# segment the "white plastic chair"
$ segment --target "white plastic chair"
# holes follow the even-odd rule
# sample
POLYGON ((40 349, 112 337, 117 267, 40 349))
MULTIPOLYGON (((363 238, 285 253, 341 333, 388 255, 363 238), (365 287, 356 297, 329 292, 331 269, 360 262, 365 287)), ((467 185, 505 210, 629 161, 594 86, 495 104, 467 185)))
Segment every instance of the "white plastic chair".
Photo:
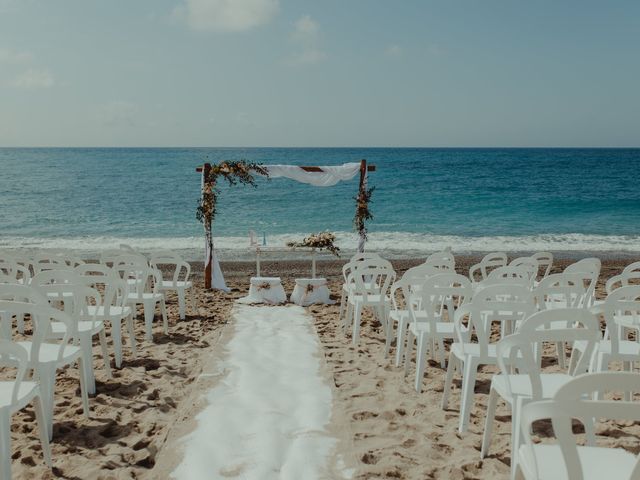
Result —
POLYGON ((341 294, 340 307, 338 321, 339 322, 343 320, 347 305, 346 301, 350 292, 355 286, 352 276, 350 279, 350 273, 362 262, 373 259, 380 259, 381 257, 376 252, 364 252, 354 255, 342 268, 343 284, 341 290, 341 294))
POLYGON ((361 316, 363 309, 368 307, 373 309, 374 313, 383 326, 386 336, 390 327, 387 320, 391 302, 389 295, 390 286, 395 280, 395 272, 389 262, 383 259, 371 259, 364 262, 350 273, 347 283, 354 282, 354 288, 349 293, 347 300, 347 312, 345 320, 346 324, 351 321, 353 325, 352 338, 353 345, 357 345, 359 338, 361 316))
POLYGON ((385 348, 385 356, 388 352, 390 347, 393 330, 397 323, 396 334, 397 339, 396 346, 396 353, 395 366, 399 366, 403 357, 407 330, 410 320, 408 306, 408 302, 413 301, 419 302, 419 295, 417 295, 426 279, 430 277, 441 273, 441 270, 431 265, 422 264, 408 269, 403 275, 401 279, 397 281, 391 286, 390 293, 392 308, 389 314, 387 336, 385 348), (401 292, 403 301, 402 306, 398 301, 398 296, 401 292))
POLYGON ((507 266, 508 260, 506 253, 500 252, 493 252, 484 256, 480 262, 470 267, 469 272, 469 277, 472 282, 478 282, 486 279, 490 271, 498 267, 507 266), (478 273, 481 278, 478 278, 478 273))
POLYGON ((585 258, 566 267, 563 273, 583 273, 585 276, 585 282, 587 285, 586 297, 584 307, 588 308, 592 306, 595 300, 595 290, 601 269, 601 261, 597 258, 585 258))
POLYGON ((0 331, 3 339, 10 340, 12 317, 18 315, 29 315, 34 323, 34 330, 30 340, 21 340, 13 342, 22 347, 28 354, 29 367, 33 370, 35 379, 40 383, 42 403, 43 402, 47 425, 46 431, 51 440, 53 433, 54 392, 57 369, 78 363, 81 396, 85 417, 89 418, 89 406, 85 379, 87 378, 90 365, 85 359, 83 349, 79 346, 74 345, 77 339, 76 322, 69 317, 66 313, 51 307, 43 296, 35 290, 29 287, 18 285, 0 285, 0 298, 6 298, 10 295, 20 299, 25 299, 29 301, 20 301, 0 300, 0 331), (64 324, 66 328, 65 334, 59 343, 53 343, 48 337, 54 322, 64 324))
POLYGON ((188 262, 184 261, 181 257, 173 253, 167 253, 151 257, 150 262, 150 266, 158 270, 162 276, 162 280, 158 288, 159 292, 175 291, 178 297, 179 313, 180 320, 184 320, 186 316, 186 291, 190 290, 191 305, 192 311, 196 311, 195 298, 195 293, 193 290, 193 284, 189 279, 191 268, 188 262), (173 270, 170 280, 165 278, 160 267, 169 267, 173 270))
POLYGON ((5 339, 0 339, 0 365, 3 369, 4 374, 0 384, 0 480, 11 480, 12 451, 11 444, 11 415, 29 404, 33 404, 44 459, 47 466, 51 469, 51 455, 45 410, 41 396, 40 386, 37 381, 26 379, 26 373, 30 368, 28 354, 23 347, 5 339), (14 379, 9 378, 7 369, 15 369, 16 373, 14 379))
POLYGON ((458 370, 463 374, 459 427, 459 433, 466 432, 473 403, 473 397, 477 370, 480 365, 497 365, 496 342, 491 340, 492 325, 497 321, 502 328, 502 323, 516 324, 531 315, 535 309, 532 293, 527 288, 517 285, 493 285, 476 292, 471 302, 460 306, 454 315, 454 323, 456 338, 450 349, 449 361, 446 374, 442 403, 442 408, 446 410, 454 373, 458 370), (473 342, 471 336, 474 332, 478 341, 473 342), (468 317, 468 326, 464 326, 463 321, 468 317))
POLYGON ((537 262, 538 268, 536 274, 536 280, 538 281, 544 278, 550 274, 553 265, 554 255, 550 252, 537 252, 530 256, 537 262), (542 273, 540 276, 540 271, 542 268, 542 273))
POLYGON ((572 379, 574 375, 587 372, 597 343, 600 338, 600 329, 597 317, 586 310, 579 308, 540 311, 523 321, 518 333, 505 337, 497 343, 497 361, 501 373, 493 376, 490 389, 481 453, 481 458, 485 458, 489 449, 498 398, 502 398, 511 408, 512 428, 512 467, 515 467, 515 459, 520 443, 520 412, 523 405, 530 402, 552 398, 559 388, 572 379), (559 342, 582 342, 584 346, 582 354, 573 356, 575 368, 569 371, 542 372, 541 367, 541 354, 545 344, 559 342), (550 328, 551 324, 563 322, 567 328, 550 328))
POLYGON ((85 264, 77 266, 75 270, 86 286, 103 290, 103 301, 101 306, 87 306, 87 315, 83 319, 91 318, 94 316, 98 319, 109 323, 111 327, 111 334, 114 350, 114 356, 116 368, 121 368, 123 355, 122 348, 122 324, 125 323, 128 331, 131 352, 134 359, 137 354, 133 316, 133 308, 127 304, 129 289, 128 285, 114 270, 103 264, 85 264))
POLYGON ((476 285, 475 289, 484 288, 490 285, 497 285, 501 284, 506 285, 517 285, 522 286, 528 289, 532 288, 535 271, 532 262, 522 264, 497 267, 488 274, 486 279, 476 285))
MULTIPOLYGON (((102 298, 98 291, 87 286, 76 272, 72 270, 44 270, 34 276, 31 283, 32 287, 48 298, 50 304, 63 311, 76 323, 75 330, 79 344, 83 350, 85 358, 89 364, 86 370, 86 386, 89 394, 96 394, 95 377, 93 367, 93 338, 97 335, 103 356, 103 365, 108 379, 112 378, 110 363, 110 358, 108 353, 104 321, 96 316, 97 311, 102 305, 102 298), (93 315, 88 312, 90 307, 93 307, 93 315)), ((66 323, 52 322, 49 337, 56 339, 64 339, 67 329, 66 323)))
MULTIPOLYGON (((591 371, 605 371, 609 369, 609 364, 614 361, 622 362, 625 369, 631 371, 634 363, 640 361, 640 343, 625 338, 623 329, 631 327, 636 329, 640 327, 640 285, 632 285, 618 288, 609 294, 601 308, 606 322, 606 335, 604 339, 600 338, 597 347, 591 371)), ((585 345, 581 342, 574 342, 573 351, 585 351, 585 345)))
POLYGON ((62 252, 50 251, 45 251, 47 252, 40 253, 34 256, 32 265, 34 270, 34 275, 47 270, 73 270, 76 266, 85 262, 79 258, 62 252))
POLYGON ((625 372, 606 372, 580 375, 560 387, 551 400, 530 403, 522 408, 521 430, 526 442, 520 446, 515 465, 515 478, 519 480, 637 480, 640 476, 640 462, 638 456, 624 449, 596 445, 597 436, 588 440, 587 445, 578 445, 573 432, 573 419, 579 420, 586 426, 597 419, 640 421, 640 404, 625 400, 593 400, 593 393, 601 395, 607 391, 623 392, 640 391, 640 374, 625 372), (551 419, 554 434, 556 443, 534 443, 532 437, 533 425, 536 421, 551 419))
POLYGON ((425 281, 418 293, 420 302, 409 302, 410 322, 405 357, 405 376, 408 372, 411 351, 415 339, 417 343, 415 388, 418 393, 421 393, 423 380, 427 350, 431 350, 432 358, 436 352, 436 344, 442 368, 446 366, 444 343, 444 339, 453 339, 455 335, 453 316, 456 308, 472 299, 472 288, 471 283, 467 277, 454 273, 444 273, 430 277, 425 281))
POLYGON ((142 305, 143 309, 145 325, 145 339, 148 341, 153 341, 152 329, 156 306, 159 304, 163 322, 163 332, 168 335, 168 320, 164 294, 158 290, 163 278, 157 269, 134 263, 128 263, 122 260, 116 260, 116 264, 114 267, 129 284, 129 293, 127 299, 127 304, 131 306, 134 312, 137 305, 142 305))

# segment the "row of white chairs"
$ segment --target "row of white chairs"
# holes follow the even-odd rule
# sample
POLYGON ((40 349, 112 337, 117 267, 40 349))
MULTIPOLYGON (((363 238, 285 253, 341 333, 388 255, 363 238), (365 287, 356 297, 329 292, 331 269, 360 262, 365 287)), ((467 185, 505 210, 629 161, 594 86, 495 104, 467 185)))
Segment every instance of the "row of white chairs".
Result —
MULTIPOLYGON (((110 357, 107 348, 105 323, 110 325, 116 368, 122 367, 122 328, 127 327, 132 356, 137 356, 133 321, 137 305, 142 305, 145 319, 145 338, 152 341, 152 322, 156 307, 160 305, 164 332, 169 333, 164 293, 172 289, 178 293, 180 317, 185 318, 185 295, 192 286, 189 264, 174 254, 157 255, 149 259, 131 249, 103 252, 99 263, 86 263, 70 255, 59 253, 40 254, 32 258, 13 253, 0 253, 0 365, 18 367, 14 376, 0 383, 0 479, 11 479, 10 415, 33 401, 42 442, 45 461, 49 466, 51 461, 49 443, 53 433, 54 388, 57 370, 77 363, 80 373, 80 388, 84 414, 89 415, 88 395, 96 392, 92 350, 94 337, 98 337, 107 378, 111 378, 110 357), (163 265, 172 271, 169 279, 164 279, 160 270, 163 265), (27 316, 31 324, 31 329, 24 327, 27 316)), ((196 305, 192 294, 192 309, 196 305)))
POLYGON ((344 278, 340 314, 345 329, 353 319, 353 343, 357 343, 362 309, 370 306, 383 327, 386 338, 385 352, 389 351, 395 330, 397 337, 396 366, 404 358, 406 374, 409 367, 410 351, 403 351, 407 329, 407 347, 417 343, 415 390, 421 391, 427 351, 439 352, 442 368, 446 365, 444 340, 453 340, 449 354, 442 405, 446 409, 455 371, 462 373, 462 384, 459 431, 466 432, 472 407, 476 373, 479 365, 496 365, 501 371, 492 382, 481 455, 485 456, 488 450, 497 399, 501 397, 512 406, 512 475, 516 475, 520 445, 521 407, 527 403, 550 399, 560 387, 580 373, 606 371, 611 361, 619 361, 630 371, 633 363, 640 360, 640 343, 628 339, 626 332, 630 330, 640 333, 640 286, 629 284, 639 277, 640 264, 633 264, 607 283, 608 298, 603 301, 595 302, 595 289, 600 270, 599 259, 584 259, 567 267, 563 273, 551 274, 553 256, 546 252, 508 262, 505 253, 488 254, 479 264, 470 267, 469 278, 455 273, 455 260, 449 250, 431 255, 424 264, 409 270, 396 282, 392 265, 375 254, 357 256, 343 268, 344 278), (560 373, 544 373, 540 365, 543 344, 556 345, 560 373), (604 314, 607 327, 603 337, 597 315, 604 314), (572 346, 569 364, 565 366, 565 345, 572 346))

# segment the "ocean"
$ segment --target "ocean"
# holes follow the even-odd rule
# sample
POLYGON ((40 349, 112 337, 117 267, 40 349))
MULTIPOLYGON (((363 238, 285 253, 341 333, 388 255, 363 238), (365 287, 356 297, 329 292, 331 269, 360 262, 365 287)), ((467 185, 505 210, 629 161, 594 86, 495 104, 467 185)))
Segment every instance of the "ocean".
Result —
MULTIPOLYGON (((366 148, 0 148, 0 248, 73 248, 87 255, 125 243, 145 251, 174 248, 189 258, 201 258, 203 242, 202 227, 195 215, 201 182, 195 166, 227 159, 244 159, 257 162, 314 165, 333 165, 365 159, 378 168, 368 179, 375 189, 371 206, 375 219, 369 223, 369 248, 391 256, 419 256, 449 246, 459 253, 548 250, 579 253, 590 252, 640 255, 640 149, 366 148)), ((311 233, 326 230, 336 232, 339 245, 347 252, 357 247, 352 225, 358 178, 329 188, 314 187, 285 179, 259 179, 257 188, 224 185, 213 229, 215 243, 222 260, 249 258, 247 230, 253 230, 270 245, 278 246, 311 233)))

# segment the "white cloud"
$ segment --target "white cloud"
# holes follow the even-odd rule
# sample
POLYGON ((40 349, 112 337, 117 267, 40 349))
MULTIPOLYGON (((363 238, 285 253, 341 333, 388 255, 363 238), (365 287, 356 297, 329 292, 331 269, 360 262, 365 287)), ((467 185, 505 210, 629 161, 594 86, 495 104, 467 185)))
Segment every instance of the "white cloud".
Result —
POLYGON ((55 80, 52 74, 49 70, 45 69, 30 68, 19 75, 17 75, 11 83, 11 86, 18 88, 32 89, 41 88, 49 88, 54 86, 55 80))
POLYGON ((398 45, 389 45, 384 51, 385 54, 389 56, 398 56, 402 55, 403 52, 402 48, 398 45))
POLYGON ((317 41, 320 31, 319 24, 312 19, 310 15, 305 15, 297 20, 294 25, 294 30, 291 37, 295 40, 302 43, 313 42, 317 41))
POLYGON ((269 22, 277 12, 279 5, 279 0, 184 0, 183 4, 174 11, 174 16, 183 17, 192 29, 201 31, 234 32, 245 31, 269 22))
POLYGON ((18 63, 25 63, 30 62, 33 58, 32 54, 28 52, 22 52, 0 47, 0 63, 9 63, 13 64, 18 63))
POLYGON ((319 46, 321 33, 319 24, 308 15, 304 15, 297 20, 294 25, 294 29, 291 35, 292 41, 297 44, 299 51, 290 56, 288 63, 293 64, 316 64, 325 60, 328 56, 319 46))
POLYGON ((101 121, 104 125, 112 127, 128 126, 130 127, 136 125, 136 117, 139 110, 138 106, 132 103, 123 101, 114 101, 103 106, 100 113, 101 121))

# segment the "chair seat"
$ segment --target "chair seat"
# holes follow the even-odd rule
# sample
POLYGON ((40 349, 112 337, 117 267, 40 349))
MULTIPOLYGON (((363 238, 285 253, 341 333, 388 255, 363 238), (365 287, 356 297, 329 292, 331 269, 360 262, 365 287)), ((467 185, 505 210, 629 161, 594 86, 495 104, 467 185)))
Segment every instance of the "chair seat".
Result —
MULTIPOLYGON (((79 334, 85 334, 87 333, 96 334, 102 330, 103 330, 104 326, 103 322, 99 320, 94 321, 81 321, 77 322, 77 330, 79 334)), ((61 322, 51 322, 51 333, 53 338, 62 338, 67 330, 65 324, 61 322)))
MULTIPOLYGON (((409 320, 410 316, 408 310, 392 310, 389 314, 390 318, 395 321, 399 322, 403 320, 409 320)), ((416 319, 426 318, 426 314, 419 310, 416 314, 416 319)))
MULTIPOLYGON (((526 397, 532 397, 532 390, 529 376, 519 374, 505 375, 499 374, 492 377, 492 387, 499 393, 502 398, 510 400, 507 387, 507 381, 509 382, 512 395, 526 397)), ((542 398, 547 399, 552 398, 560 387, 575 377, 566 374, 558 373, 556 374, 541 374, 540 377, 542 389, 542 398)))
MULTIPOLYGON (((436 322, 436 335, 451 338, 455 337, 454 322, 436 322)), ((431 333, 431 327, 430 323, 426 322, 417 322, 411 324, 409 328, 414 336, 419 336, 422 334, 427 334, 431 333)))
POLYGON ((187 289, 192 287, 192 281, 178 281, 174 283, 173 281, 163 281, 158 287, 159 289, 164 290, 187 289))
MULTIPOLYGON (((621 357, 630 357, 629 360, 636 361, 640 358, 640 343, 627 340, 620 340, 618 343, 619 352, 615 356, 616 358, 621 357)), ((597 343, 597 348, 596 352, 608 355, 612 355, 611 345, 611 341, 607 340, 604 340, 597 343)), ((576 348, 580 351, 584 351, 586 344, 584 341, 576 341, 574 344, 574 348, 576 348)))
MULTIPOLYGON (((127 306, 124 307, 120 306, 111 306, 109 309, 109 317, 116 318, 122 318, 128 316, 131 312, 131 307, 127 306)), ((87 313, 89 317, 96 316, 99 318, 103 318, 105 315, 105 306, 100 306, 96 307, 96 306, 91 305, 87 307, 87 313)))
MULTIPOLYGON (((636 460, 636 456, 620 448, 610 448, 578 446, 577 450, 582 467, 582 480, 623 479, 630 479, 636 460)), ((537 444, 532 447, 527 445, 522 445, 519 450, 519 464, 525 474, 525 479, 550 480, 563 480, 568 479, 564 459, 559 445, 537 444), (537 470, 538 475, 533 474, 537 470)))
MULTIPOLYGON (((452 344, 450 352, 459 358, 462 359, 467 356, 476 357, 480 357, 480 345, 476 343, 468 343, 462 344, 457 342, 452 344)), ((497 351, 496 344, 489 344, 487 350, 487 360, 495 362, 497 359, 497 351)), ((518 352, 518 357, 521 358, 521 352, 518 352)), ((505 351, 505 359, 509 353, 505 351)))
MULTIPOLYGON (((59 353, 61 348, 60 344, 52 343, 40 343, 40 348, 38 354, 38 363, 50 363, 57 362, 59 353)), ((81 355, 81 347, 69 344, 64 347, 64 354, 59 364, 60 365, 65 365, 72 362, 81 355)), ((28 341, 24 341, 22 342, 15 342, 20 345, 27 350, 27 351, 30 362, 36 360, 31 358, 31 354, 32 342, 28 341)))
MULTIPOLYGON (((379 304, 383 302, 391 302, 391 299, 386 295, 383 300, 381 294, 368 294, 366 302, 368 304, 379 304)), ((355 294, 352 292, 349 297, 349 303, 364 303, 364 296, 360 294, 355 294)))
POLYGON ((164 295, 161 293, 144 293, 139 295, 134 293, 128 295, 127 299, 128 303, 141 303, 148 300, 153 300, 158 301, 164 298, 164 295))
MULTIPOLYGON (((35 381, 21 381, 18 391, 16 408, 21 408, 21 405, 26 404, 33 396, 38 385, 35 381)), ((11 406, 13 402, 11 402, 15 381, 0 381, 0 408, 11 406)))

